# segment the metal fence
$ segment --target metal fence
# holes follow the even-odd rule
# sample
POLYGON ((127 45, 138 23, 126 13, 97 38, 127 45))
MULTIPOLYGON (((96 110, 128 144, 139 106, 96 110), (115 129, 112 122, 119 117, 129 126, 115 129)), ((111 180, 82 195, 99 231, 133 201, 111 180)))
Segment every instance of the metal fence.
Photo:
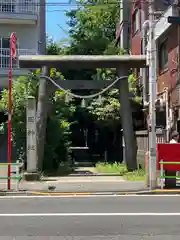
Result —
POLYGON ((10 181, 15 181, 15 186, 16 184, 15 188, 17 192, 19 189, 19 185, 20 181, 22 178, 20 171, 20 170, 23 166, 23 163, 21 163, 18 161, 15 163, 10 163, 11 167, 11 172, 10 177, 7 176, 8 171, 8 167, 9 163, 0 163, 0 180, 5 180, 3 183, 3 187, 7 186, 6 185, 6 181, 9 181, 7 180, 10 179, 10 181))
MULTIPOLYGON (((9 68, 9 61, 10 49, 8 48, 0 48, 0 68, 9 68)), ((17 60, 13 60, 13 68, 19 68, 19 64, 18 57, 20 55, 35 55, 37 54, 37 50, 33 49, 17 49, 17 60)))
POLYGON ((39 0, 30 0, 32 1, 26 0, 0 0, 0 12, 3 13, 23 14, 38 14, 39 8, 39 0))

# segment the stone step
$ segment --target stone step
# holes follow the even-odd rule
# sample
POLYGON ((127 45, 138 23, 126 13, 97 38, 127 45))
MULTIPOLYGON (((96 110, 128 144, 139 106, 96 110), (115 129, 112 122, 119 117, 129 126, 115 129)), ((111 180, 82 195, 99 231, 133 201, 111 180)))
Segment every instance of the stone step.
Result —
POLYGON ((95 165, 91 162, 74 162, 74 166, 77 167, 92 167, 95 165))

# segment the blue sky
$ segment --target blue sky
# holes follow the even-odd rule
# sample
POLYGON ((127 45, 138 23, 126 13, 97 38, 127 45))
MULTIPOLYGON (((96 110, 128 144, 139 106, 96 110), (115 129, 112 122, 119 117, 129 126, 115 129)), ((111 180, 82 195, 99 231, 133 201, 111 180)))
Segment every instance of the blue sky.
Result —
POLYGON ((53 38, 53 40, 58 42, 59 41, 62 39, 64 39, 68 38, 66 32, 68 29, 68 27, 66 23, 68 19, 67 19, 65 15, 65 11, 69 10, 74 6, 71 6, 67 4, 63 5, 59 5, 62 3, 68 3, 68 0, 47 0, 46 14, 46 29, 48 36, 53 38), (60 3, 60 4, 56 5, 56 7, 54 3, 60 3), (65 31, 61 30, 64 29, 65 31), (58 25, 59 23, 60 27, 58 25))

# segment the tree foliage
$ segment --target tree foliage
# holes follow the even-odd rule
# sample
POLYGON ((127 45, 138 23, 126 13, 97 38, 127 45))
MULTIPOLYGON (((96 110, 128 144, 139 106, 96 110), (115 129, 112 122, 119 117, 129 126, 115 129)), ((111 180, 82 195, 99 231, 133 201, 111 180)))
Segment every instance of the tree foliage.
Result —
MULTIPOLYGON (((26 144, 25 146, 26 140, 26 106, 27 98, 28 96, 32 96, 37 97, 37 86, 38 82, 34 81, 35 77, 33 74, 32 76, 24 77, 20 77, 15 81, 13 81, 12 94, 12 107, 13 111, 12 124, 12 141, 13 145, 16 149, 18 158, 24 159, 26 150, 26 144)), ((8 90, 4 89, 2 92, 2 97, 0 101, 0 106, 3 110, 7 111, 8 105, 8 90)), ((4 132, 6 133, 7 131, 7 123, 3 123, 2 126, 4 132)))
MULTIPOLYGON (((81 1, 81 5, 78 9, 68 12, 67 15, 69 19, 68 23, 70 28, 69 32, 70 40, 70 45, 68 49, 67 53, 72 54, 82 54, 93 55, 98 54, 105 55, 120 55, 124 54, 124 50, 115 45, 116 24, 119 20, 119 1, 113 0, 108 1, 102 0, 90 0, 88 1, 81 1)), ((118 90, 116 89, 110 89, 101 97, 101 101, 97 98, 92 100, 88 107, 89 111, 96 116, 98 120, 112 122, 119 120, 120 116, 119 109, 120 108, 118 90)), ((115 69, 98 69, 94 72, 90 72, 89 78, 95 80, 115 80, 117 75, 115 69)), ((129 82, 129 88, 131 92, 135 97, 136 93, 136 85, 134 76, 131 73, 128 80, 129 82)), ((84 76, 84 71, 81 71, 83 76, 84 76)), ((136 102, 140 100, 136 98, 136 102)))
POLYGON ((96 54, 101 54, 111 46, 111 43, 114 42, 115 37, 116 25, 119 15, 119 5, 118 1, 111 0, 107 2, 103 0, 92 0, 88 1, 82 1, 80 6, 77 10, 73 10, 67 13, 67 15, 70 19, 68 23, 70 28, 69 34, 70 38, 70 46, 69 50, 71 54, 85 54, 89 55, 96 54))
MULTIPOLYGON (((68 54, 77 54, 75 55, 83 54, 87 55, 112 54, 120 54, 121 50, 115 46, 114 42, 115 38, 116 24, 118 18, 119 10, 119 3, 113 0, 107 1, 96 0, 98 1, 82 1, 80 6, 77 10, 73 10, 67 13, 69 20, 68 24, 70 28, 69 32, 70 40, 70 46, 68 50, 68 54)), ((88 107, 89 111, 94 115, 100 120, 110 119, 114 119, 115 113, 119 112, 119 104, 117 99, 113 95, 114 91, 110 91, 110 94, 105 93, 101 100, 103 101, 98 101, 98 99, 93 99, 88 107)), ((97 71, 91 71, 89 78, 92 79, 101 80, 101 79, 105 80, 114 78, 115 72, 111 70, 101 69, 97 69, 97 71)), ((81 71, 83 76, 85 71, 81 71)))
POLYGON ((51 115, 49 115, 47 125, 47 132, 45 150, 44 164, 43 169, 50 171, 52 171, 59 168, 59 163, 68 160, 69 154, 69 147, 71 143, 69 137, 71 133, 70 128, 71 124, 73 123, 68 122, 75 110, 75 106, 71 104, 65 102, 65 93, 62 91, 57 90, 54 95, 52 100, 53 108, 51 112, 51 115))
MULTIPOLYGON (((50 117, 48 116, 47 130, 47 134, 45 146, 45 154, 43 168, 45 170, 52 171, 58 168, 58 164, 62 161, 66 161, 68 153, 68 148, 70 143, 68 139, 68 136, 70 132, 68 119, 74 111, 74 107, 64 102, 65 97, 64 93, 60 91, 56 91, 53 95, 51 101, 53 106, 50 117)), ((27 100, 28 96, 33 96, 37 99, 39 80, 40 69, 34 72, 25 77, 20 77, 14 81, 13 80, 12 91, 13 112, 12 121, 12 141, 13 145, 17 152, 17 158, 24 160, 26 159, 26 110, 27 100)), ((8 90, 4 89, 2 93, 2 97, 0 101, 0 105, 1 109, 7 111, 8 95, 8 90)), ((55 74, 62 79, 62 75, 54 70, 56 69, 51 69, 50 74, 52 78, 55 74)), ((7 132, 7 123, 3 123, 1 127, 1 131, 7 132)))

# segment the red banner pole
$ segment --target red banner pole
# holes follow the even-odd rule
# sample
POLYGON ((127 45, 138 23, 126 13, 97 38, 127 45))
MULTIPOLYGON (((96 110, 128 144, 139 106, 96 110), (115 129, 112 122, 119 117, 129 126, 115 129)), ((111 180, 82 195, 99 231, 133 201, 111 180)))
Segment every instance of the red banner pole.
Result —
POLYGON ((16 38, 15 33, 12 33, 10 37, 10 46, 9 63, 9 72, 8 89, 8 172, 7 187, 9 191, 11 188, 11 178, 10 180, 11 174, 11 158, 12 152, 11 154, 12 149, 11 136, 11 127, 12 109, 12 58, 15 57, 16 57, 16 38))

